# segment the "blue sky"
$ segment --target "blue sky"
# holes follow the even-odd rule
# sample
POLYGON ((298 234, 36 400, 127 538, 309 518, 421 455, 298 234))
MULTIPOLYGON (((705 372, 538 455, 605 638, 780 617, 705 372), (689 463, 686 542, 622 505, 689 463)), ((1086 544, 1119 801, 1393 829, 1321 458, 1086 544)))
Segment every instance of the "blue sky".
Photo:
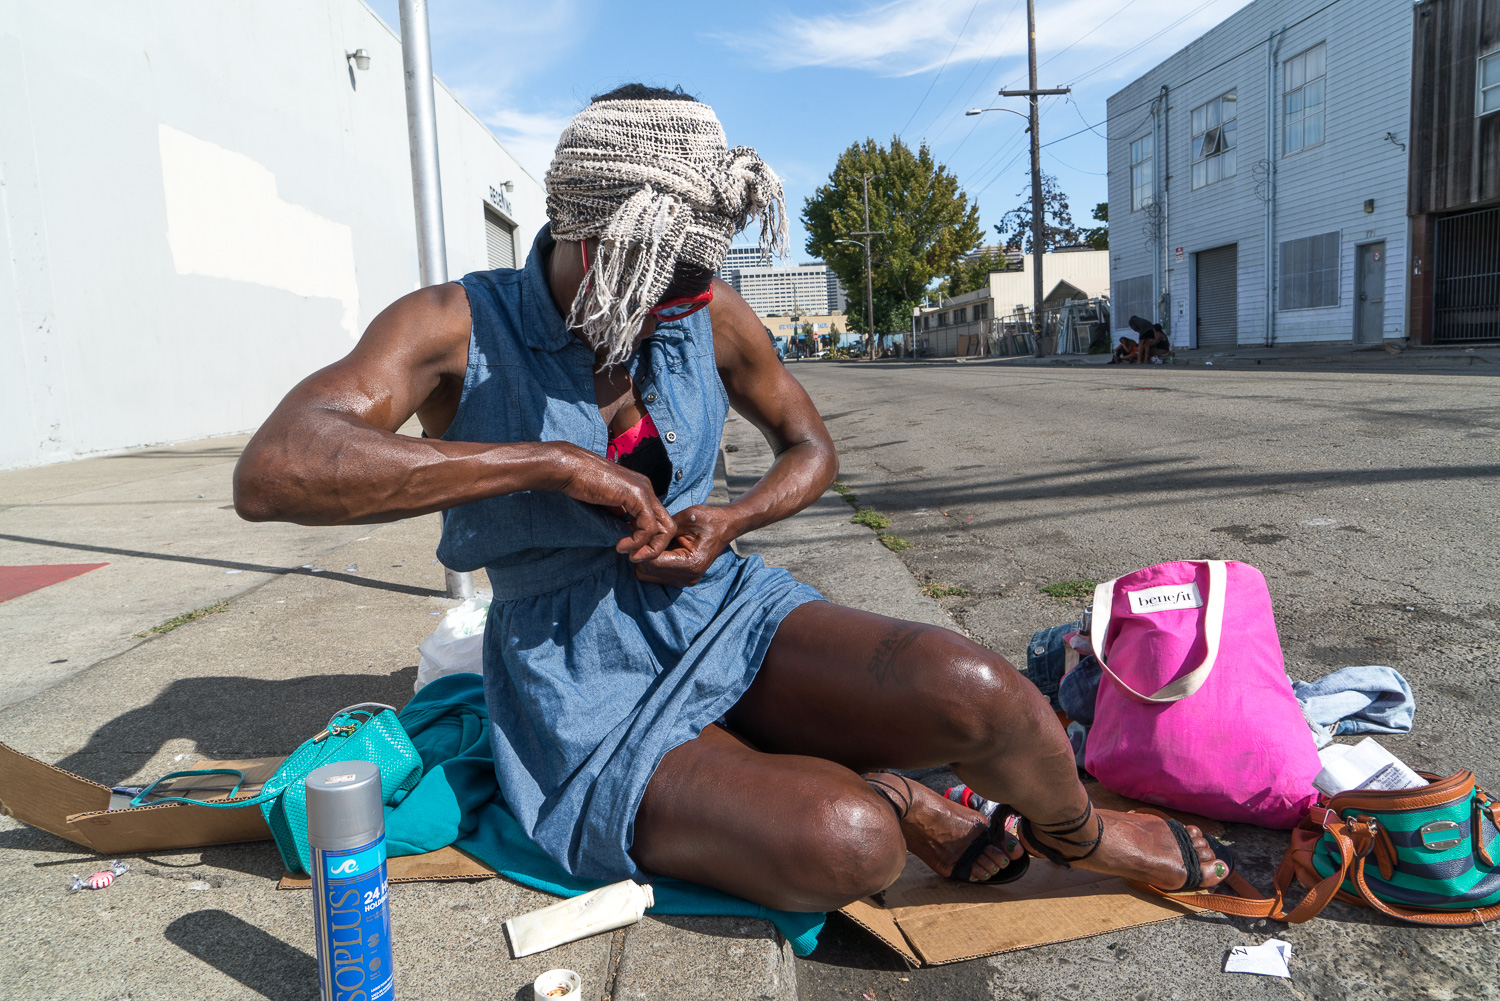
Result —
MULTIPOLYGON (((1025 99, 997 97, 999 88, 1026 86, 1025 0, 810 0, 745 3, 607 2, 603 0, 437 0, 430 7, 434 70, 540 181, 562 125, 595 94, 631 81, 682 88, 714 106, 732 143, 754 146, 784 180, 792 223, 792 258, 807 258, 799 217, 804 200, 826 179, 842 149, 869 136, 886 145, 894 133, 914 145, 924 138, 980 207, 987 235, 1029 184, 1029 157, 1023 119, 1001 112, 965 118, 964 109, 1002 104, 1025 111, 1025 99)), ((1046 0, 1038 5, 1039 85, 1075 87, 1070 98, 1044 98, 1040 131, 1045 147, 1042 170, 1058 176, 1078 223, 1087 225, 1093 205, 1106 199, 1105 103, 1109 95, 1249 2, 1245 0, 1046 0)), ((398 26, 398 0, 366 0, 390 25, 398 26)))

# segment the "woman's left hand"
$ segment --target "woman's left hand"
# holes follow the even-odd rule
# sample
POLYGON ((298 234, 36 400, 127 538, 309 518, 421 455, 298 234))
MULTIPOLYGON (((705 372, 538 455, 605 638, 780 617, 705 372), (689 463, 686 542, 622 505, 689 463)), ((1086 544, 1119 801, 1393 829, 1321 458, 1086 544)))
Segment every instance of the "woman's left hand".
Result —
POLYGON ((732 516, 726 508, 695 505, 675 515, 675 530, 672 540, 659 556, 636 564, 635 573, 641 581, 679 587, 689 587, 698 583, 711 565, 729 545, 732 538, 732 516))

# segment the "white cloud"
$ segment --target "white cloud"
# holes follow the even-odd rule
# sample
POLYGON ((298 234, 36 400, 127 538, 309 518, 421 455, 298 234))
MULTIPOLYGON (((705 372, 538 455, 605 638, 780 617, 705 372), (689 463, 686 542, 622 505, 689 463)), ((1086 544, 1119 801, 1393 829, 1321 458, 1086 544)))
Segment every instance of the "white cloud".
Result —
MULTIPOLYGON (((1025 11, 1015 0, 980 0, 974 8, 953 0, 890 0, 841 13, 804 16, 788 13, 761 32, 716 36, 723 44, 749 50, 776 69, 825 67, 861 70, 890 78, 934 71, 947 60, 948 69, 981 59, 1024 57, 1026 50, 1025 11)), ((1037 30, 1042 60, 1077 41, 1062 59, 1047 66, 1044 75, 1062 80, 1087 70, 1102 59, 1127 51, 1185 14, 1183 0, 1136 0, 1106 25, 1081 39, 1080 26, 1094 27, 1123 9, 1115 0, 1066 0, 1047 4, 1039 9, 1037 30)), ((1224 0, 1209 4, 1139 54, 1142 59, 1152 64, 1194 39, 1250 0, 1224 0)), ((1122 63, 1136 66, 1139 60, 1127 58, 1122 63)))
POLYGON ((558 114, 543 112, 527 112, 498 106, 499 101, 486 101, 484 110, 476 111, 502 144, 537 181, 542 181, 562 130, 571 118, 571 114, 558 114))

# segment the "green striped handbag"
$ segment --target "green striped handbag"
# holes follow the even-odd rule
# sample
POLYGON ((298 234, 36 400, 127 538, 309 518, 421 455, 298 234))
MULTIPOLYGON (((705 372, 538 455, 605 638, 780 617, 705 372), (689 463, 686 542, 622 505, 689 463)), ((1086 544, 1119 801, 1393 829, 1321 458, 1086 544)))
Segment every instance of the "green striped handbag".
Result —
POLYGON ((1291 844, 1276 874, 1274 896, 1264 897, 1234 871, 1216 893, 1168 894, 1132 880, 1133 887, 1198 907, 1235 915, 1298 923, 1317 915, 1332 899, 1367 906, 1409 923, 1454 927, 1476 925, 1500 919, 1500 806, 1478 785, 1471 771, 1463 771, 1446 778, 1420 771, 1429 784, 1418 788, 1386 791, 1358 790, 1341 793, 1313 808, 1292 833, 1291 844), (1285 894, 1294 879, 1308 888, 1307 896, 1290 911, 1285 908, 1285 894))
MULTIPOLYGON (((1479 924, 1500 917, 1500 868, 1495 863, 1500 851, 1500 806, 1478 785, 1472 773, 1464 770, 1448 778, 1420 772, 1430 785, 1413 789, 1381 791, 1355 790, 1331 798, 1317 838, 1300 856, 1320 879, 1343 874, 1336 898, 1371 907, 1413 923, 1454 926, 1479 924), (1345 828, 1354 857, 1349 861, 1334 830, 1345 828)), ((1312 885, 1305 874, 1298 873, 1303 882, 1312 885)), ((1299 851, 1294 834, 1293 852, 1299 851)))

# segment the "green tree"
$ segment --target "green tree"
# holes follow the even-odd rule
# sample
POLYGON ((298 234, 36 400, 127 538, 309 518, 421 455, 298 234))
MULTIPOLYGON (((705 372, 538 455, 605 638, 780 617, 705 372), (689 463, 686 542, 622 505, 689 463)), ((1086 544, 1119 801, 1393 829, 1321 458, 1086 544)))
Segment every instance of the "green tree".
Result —
POLYGON ((942 295, 951 298, 986 286, 989 272, 1016 270, 1020 267, 1019 262, 1013 262, 997 249, 986 253, 959 259, 953 266, 948 276, 939 288, 942 295))
MULTIPOLYGON (((1044 237, 1043 254, 1060 246, 1073 245, 1082 242, 1082 236, 1072 220, 1069 204, 1055 177, 1044 172, 1042 176, 1044 237)), ((1019 248, 1025 253, 1033 253, 1031 188, 1029 184, 1019 195, 1025 199, 1021 205, 1005 214, 1000 223, 994 227, 1006 247, 1019 248)))
POLYGON ((945 166, 935 162, 925 142, 915 150, 894 136, 888 149, 872 139, 853 144, 841 154, 827 182, 805 201, 801 218, 809 234, 806 250, 824 259, 849 292, 848 310, 851 326, 869 332, 864 312, 865 261, 862 246, 838 241, 864 229, 862 174, 869 173, 869 229, 885 231, 871 239, 871 269, 876 330, 899 331, 909 330, 911 310, 934 279, 949 274, 957 261, 980 242, 982 231, 978 211, 945 166))
POLYGON ((1098 250, 1108 250, 1109 245, 1108 228, 1108 221, 1109 209, 1108 202, 1097 203, 1091 214, 1094 219, 1105 224, 1097 227, 1085 227, 1082 231, 1084 241, 1092 248, 1098 250))

